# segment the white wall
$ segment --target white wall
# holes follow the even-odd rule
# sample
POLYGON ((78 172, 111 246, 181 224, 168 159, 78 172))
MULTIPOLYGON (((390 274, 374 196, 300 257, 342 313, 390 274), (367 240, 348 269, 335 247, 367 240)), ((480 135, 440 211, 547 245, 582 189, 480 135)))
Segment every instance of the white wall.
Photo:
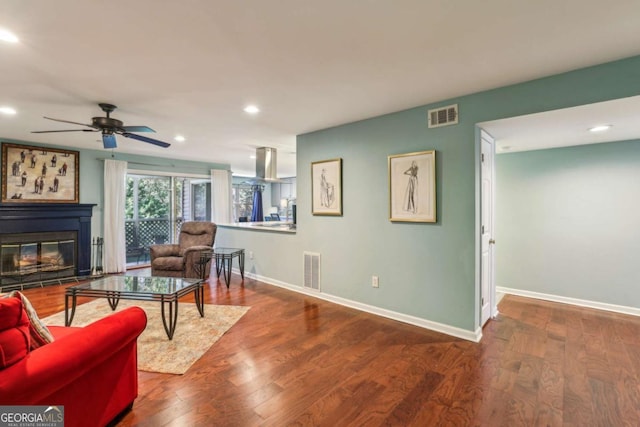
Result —
POLYGON ((497 286, 582 300, 640 308, 640 293, 637 288, 640 281, 640 141, 619 142, 498 155, 496 161, 497 180, 496 231, 497 286))

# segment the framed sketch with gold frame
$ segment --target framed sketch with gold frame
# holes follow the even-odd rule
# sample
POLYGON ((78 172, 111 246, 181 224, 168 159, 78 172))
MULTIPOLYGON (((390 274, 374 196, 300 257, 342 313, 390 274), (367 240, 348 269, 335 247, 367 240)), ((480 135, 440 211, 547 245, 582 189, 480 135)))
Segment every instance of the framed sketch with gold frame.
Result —
POLYGON ((436 195, 435 150, 388 156, 389 196, 389 221, 406 222, 436 222, 436 195))
POLYGON ((338 216, 342 215, 342 158, 312 162, 311 167, 312 199, 312 215, 331 215, 338 216))
POLYGON ((1 202, 6 203, 79 203, 79 152, 52 148, 12 144, 2 142, 2 189, 1 202))

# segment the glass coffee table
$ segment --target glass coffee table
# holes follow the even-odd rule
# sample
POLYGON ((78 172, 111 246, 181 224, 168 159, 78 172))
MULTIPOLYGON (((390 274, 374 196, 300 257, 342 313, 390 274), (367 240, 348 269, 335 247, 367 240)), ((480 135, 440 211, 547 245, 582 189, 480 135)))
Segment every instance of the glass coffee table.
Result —
POLYGON ((115 310, 120 299, 133 300, 160 301, 162 318, 165 331, 169 339, 173 337, 176 327, 178 311, 178 299, 190 292, 194 292, 196 305, 201 316, 204 317, 204 294, 203 281, 199 279, 193 279, 166 277, 125 276, 109 276, 83 284, 69 287, 65 290, 65 326, 70 326, 74 316, 78 296, 101 298, 106 298, 112 310, 115 310))

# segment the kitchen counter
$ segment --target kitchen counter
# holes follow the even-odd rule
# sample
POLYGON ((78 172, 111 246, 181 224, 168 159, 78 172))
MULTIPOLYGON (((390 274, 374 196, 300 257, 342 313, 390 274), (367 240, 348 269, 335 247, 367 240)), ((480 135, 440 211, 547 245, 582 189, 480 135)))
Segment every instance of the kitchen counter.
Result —
POLYGON ((280 221, 268 221, 264 222, 240 222, 224 224, 216 224, 220 227, 225 228, 230 228, 260 231, 284 233, 295 234, 296 232, 296 226, 290 222, 280 221))

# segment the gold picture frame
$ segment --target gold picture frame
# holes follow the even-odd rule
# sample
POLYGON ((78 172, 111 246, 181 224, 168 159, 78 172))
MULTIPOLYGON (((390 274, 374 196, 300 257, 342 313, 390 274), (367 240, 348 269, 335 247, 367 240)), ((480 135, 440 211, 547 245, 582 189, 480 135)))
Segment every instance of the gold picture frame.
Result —
POLYGON ((46 147, 13 144, 2 142, 2 203, 79 203, 79 151, 57 149, 46 147))
POLYGON ((312 215, 325 215, 342 216, 342 158, 312 162, 311 167, 312 199, 312 215))
POLYGON ((393 222, 417 222, 436 223, 436 154, 435 150, 417 152, 388 156, 389 196, 389 219, 393 222))

